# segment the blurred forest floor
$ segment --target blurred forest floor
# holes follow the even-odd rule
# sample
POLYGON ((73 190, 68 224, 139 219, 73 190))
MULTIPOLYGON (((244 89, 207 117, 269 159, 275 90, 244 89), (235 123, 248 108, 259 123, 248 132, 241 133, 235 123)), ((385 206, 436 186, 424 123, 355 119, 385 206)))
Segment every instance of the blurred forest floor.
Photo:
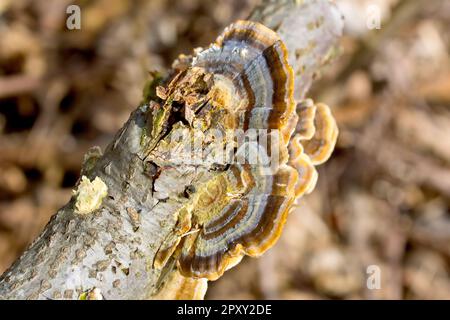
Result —
MULTIPOLYGON (((267 298, 294 299, 364 299, 379 298, 402 299, 450 299, 450 0, 397 0, 337 0, 346 20, 346 31, 341 43, 341 56, 320 75, 309 96, 330 105, 341 129, 335 154, 319 171, 320 178, 315 192, 301 200, 295 211, 290 215, 283 234, 276 246, 259 259, 247 259, 211 285, 206 298, 242 299, 267 298), (379 6, 383 19, 380 30, 369 30, 366 25, 367 9, 371 3, 379 6), (381 270, 381 288, 373 291, 366 286, 368 266, 374 265, 381 270)), ((55 211, 69 200, 72 188, 78 178, 83 156, 90 146, 98 145, 104 148, 141 100, 144 83, 150 78, 149 70, 166 70, 178 54, 191 52, 192 48, 208 45, 231 21, 246 17, 258 0, 161 0, 141 1, 99 0, 74 2, 81 6, 82 30, 66 30, 68 0, 35 1, 27 0, 0 0, 0 273, 4 271, 39 233, 55 211)))

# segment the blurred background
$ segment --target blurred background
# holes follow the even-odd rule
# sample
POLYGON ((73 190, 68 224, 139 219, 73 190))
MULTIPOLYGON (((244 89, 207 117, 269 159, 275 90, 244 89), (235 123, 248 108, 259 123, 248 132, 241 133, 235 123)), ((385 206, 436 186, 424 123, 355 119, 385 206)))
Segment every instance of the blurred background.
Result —
MULTIPOLYGON (((210 284, 206 299, 374 299, 450 299, 450 0, 336 0, 346 20, 345 34, 341 42, 341 54, 334 63, 324 70, 308 96, 330 105, 338 122, 340 134, 334 155, 319 171, 319 181, 315 192, 303 199, 289 218, 282 236, 274 248, 258 259, 246 259, 216 282, 210 284), (381 29, 368 29, 367 18, 375 8, 381 13, 381 29), (380 286, 370 289, 366 281, 379 270, 380 286)), ((143 87, 151 70, 166 70, 179 53, 190 53, 193 48, 207 45, 232 21, 247 16, 258 0, 161 0, 139 1, 111 0, 70 1, 0 0, 0 273, 4 271, 39 233, 55 211, 69 200, 72 188, 78 179, 83 155, 91 146, 98 145, 104 148, 141 100, 143 87), (71 3, 81 6, 81 30, 68 30, 66 9, 71 3)))

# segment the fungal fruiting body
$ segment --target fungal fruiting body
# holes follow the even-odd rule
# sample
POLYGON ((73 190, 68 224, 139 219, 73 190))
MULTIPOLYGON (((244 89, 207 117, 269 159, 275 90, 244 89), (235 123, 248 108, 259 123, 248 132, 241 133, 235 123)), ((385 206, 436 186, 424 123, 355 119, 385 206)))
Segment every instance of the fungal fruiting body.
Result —
POLYGON ((165 284, 165 290, 160 290, 156 295, 152 295, 148 298, 155 300, 202 300, 206 293, 207 289, 207 279, 203 278, 198 278, 186 277, 182 276, 178 270, 174 270, 176 271, 169 274, 165 284))
POLYGON ((94 211, 100 207, 102 203, 104 197, 107 195, 108 189, 106 185, 101 178, 97 177, 91 181, 85 176, 82 176, 81 180, 76 190, 72 191, 75 197, 75 211, 77 214, 84 215, 88 214, 94 211))
MULTIPOLYGON (((313 190, 318 176, 314 166, 327 160, 333 150, 338 130, 335 122, 327 106, 323 104, 314 105, 310 99, 296 103, 293 97, 294 74, 288 60, 288 52, 280 37, 273 31, 258 23, 247 21, 238 21, 225 29, 221 36, 207 50, 197 51, 192 58, 184 56, 174 66, 173 76, 168 83, 157 90, 159 101, 153 104, 149 114, 149 130, 153 136, 161 139, 157 145, 151 147, 148 158, 160 166, 170 167, 170 163, 176 163, 172 168, 189 175, 189 188, 176 201, 178 222, 173 236, 160 248, 155 261, 155 266, 163 266, 170 258, 175 259, 180 272, 184 277, 216 279, 226 270, 238 263, 244 255, 259 256, 274 244, 279 237, 289 212, 295 202, 300 196, 313 190), (190 144, 189 154, 208 150, 202 160, 194 163, 185 162, 188 153, 180 147, 190 144), (211 155, 224 149, 233 151, 232 161, 211 159, 211 155), (234 132, 253 133, 259 136, 257 140, 236 139, 236 135, 229 135, 230 131, 234 132), (193 131, 203 134, 203 142, 191 145, 193 131), (175 139, 175 130, 185 130, 184 139, 175 139), (269 161, 249 161, 255 153, 257 159, 269 161), (178 162, 173 158, 175 148, 178 162)), ((164 189, 158 181, 165 175, 168 180, 170 169, 160 174, 155 184, 156 196, 164 189)), ((165 198, 171 199, 169 190, 164 193, 165 198)), ((181 178, 176 185, 184 185, 181 178)))

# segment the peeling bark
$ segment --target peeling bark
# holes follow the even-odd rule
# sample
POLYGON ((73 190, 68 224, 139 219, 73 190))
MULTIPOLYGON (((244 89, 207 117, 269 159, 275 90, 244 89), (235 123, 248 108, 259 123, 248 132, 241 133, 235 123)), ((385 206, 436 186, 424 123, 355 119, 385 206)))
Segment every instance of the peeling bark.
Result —
MULTIPOLYGON (((179 274, 173 261, 169 259, 163 268, 155 268, 154 260, 159 248, 177 232, 177 203, 171 199, 163 200, 154 193, 156 180, 165 170, 154 163, 146 160, 149 149, 163 137, 152 135, 153 129, 148 127, 148 110, 144 104, 134 111, 127 122, 102 154, 95 148, 87 154, 81 173, 91 181, 97 178, 106 184, 108 193, 96 210, 83 214, 76 213, 77 194, 54 215, 42 233, 21 256, 0 278, 0 299, 78 299, 95 288, 96 296, 100 294, 106 299, 193 298, 202 298, 205 292, 206 279, 183 279, 179 274)), ((296 98, 303 98, 317 73, 333 56, 337 40, 342 31, 343 23, 335 5, 325 0, 295 1, 266 1, 254 11, 249 19, 260 22, 277 31, 287 46, 296 74, 296 98)), ((166 188, 190 183, 179 179, 175 173, 166 173, 166 188)))

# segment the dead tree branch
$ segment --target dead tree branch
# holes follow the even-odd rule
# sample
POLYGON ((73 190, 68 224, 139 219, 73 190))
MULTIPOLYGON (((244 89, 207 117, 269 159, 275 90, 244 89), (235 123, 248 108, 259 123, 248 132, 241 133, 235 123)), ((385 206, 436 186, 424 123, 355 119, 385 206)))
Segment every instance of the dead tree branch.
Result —
MULTIPOLYGON (((195 283, 196 292, 192 291, 174 294, 173 290, 181 290, 175 264, 170 264, 161 269, 154 268, 153 263, 156 252, 173 231, 177 220, 170 202, 164 203, 155 200, 152 195, 154 166, 145 160, 146 155, 141 142, 146 119, 145 107, 139 107, 131 115, 127 122, 102 154, 96 147, 86 155, 81 174, 94 181, 97 176, 107 187, 107 195, 102 199, 100 208, 95 207, 95 199, 86 199, 95 210, 84 210, 74 197, 54 215, 42 233, 0 279, 0 299, 78 299, 90 294, 101 294, 108 299, 134 299, 187 297, 203 298, 206 281, 188 280, 195 283)), ((334 4, 325 0, 297 1, 266 1, 251 14, 250 20, 259 21, 278 32, 287 45, 296 74, 296 98, 304 97, 315 76, 324 64, 332 58, 336 42, 342 31, 342 19, 334 4)), ((103 189, 103 184, 92 187, 103 189)))

